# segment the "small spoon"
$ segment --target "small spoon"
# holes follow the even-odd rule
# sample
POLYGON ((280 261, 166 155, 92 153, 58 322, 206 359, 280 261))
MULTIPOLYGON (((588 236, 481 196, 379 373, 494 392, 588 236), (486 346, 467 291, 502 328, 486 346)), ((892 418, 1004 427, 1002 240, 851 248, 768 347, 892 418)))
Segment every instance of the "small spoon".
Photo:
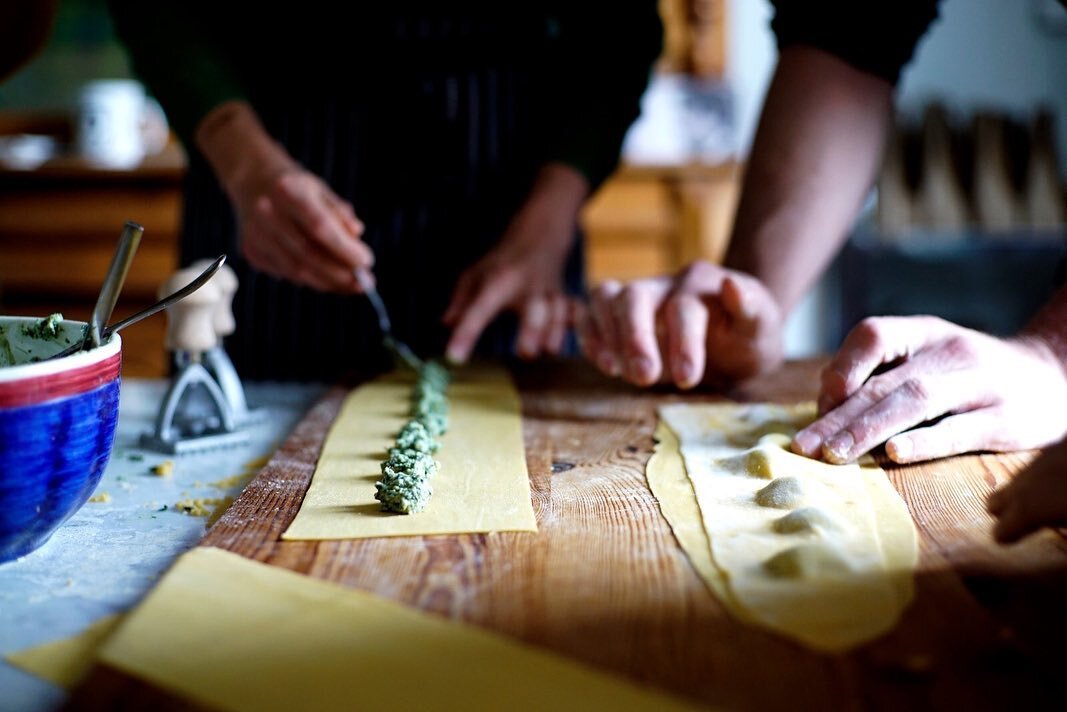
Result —
MULTIPOLYGON (((127 327, 159 312, 186 297, 201 287, 213 276, 226 260, 226 255, 220 255, 195 279, 184 287, 176 291, 147 308, 101 330, 100 339, 101 343, 108 341, 113 334, 127 327)), ((87 343, 83 340, 76 342, 69 347, 60 352, 41 360, 46 361, 67 356, 84 349, 87 343)))
POLYGON ((392 334, 391 321, 384 303, 372 282, 368 273, 363 269, 355 269, 355 275, 364 293, 371 303, 379 322, 385 348, 408 367, 417 372, 421 370, 423 362, 406 344, 396 339, 392 334))
POLYGON ((144 231, 142 226, 132 221, 126 221, 115 252, 104 280, 90 319, 87 332, 84 337, 82 346, 86 348, 99 346, 102 341, 102 332, 113 311, 144 231))

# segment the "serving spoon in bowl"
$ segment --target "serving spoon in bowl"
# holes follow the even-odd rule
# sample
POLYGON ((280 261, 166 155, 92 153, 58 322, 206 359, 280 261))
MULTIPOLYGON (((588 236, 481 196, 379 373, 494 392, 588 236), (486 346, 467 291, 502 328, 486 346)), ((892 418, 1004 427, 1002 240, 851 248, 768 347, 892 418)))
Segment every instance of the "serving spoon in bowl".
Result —
MULTIPOLYGON (((112 325, 99 328, 99 343, 106 343, 114 333, 157 313, 190 295, 210 280, 227 259, 224 253, 217 258, 195 279, 185 286, 160 300, 154 304, 112 325)), ((68 356, 84 349, 95 347, 88 333, 85 338, 76 342, 63 350, 42 360, 46 361, 68 356)), ((87 332, 92 326, 86 326, 87 332)))

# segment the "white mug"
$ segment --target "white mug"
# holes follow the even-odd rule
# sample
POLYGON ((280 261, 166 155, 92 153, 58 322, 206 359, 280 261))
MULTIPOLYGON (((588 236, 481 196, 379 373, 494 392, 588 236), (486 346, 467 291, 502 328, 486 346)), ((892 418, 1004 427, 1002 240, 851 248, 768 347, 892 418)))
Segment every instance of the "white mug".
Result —
POLYGON ((77 114, 76 147, 79 154, 91 163, 112 168, 131 168, 139 164, 146 154, 156 152, 162 148, 160 138, 161 132, 164 144, 167 132, 165 119, 157 104, 147 98, 143 85, 132 79, 93 80, 84 85, 78 95, 77 114))

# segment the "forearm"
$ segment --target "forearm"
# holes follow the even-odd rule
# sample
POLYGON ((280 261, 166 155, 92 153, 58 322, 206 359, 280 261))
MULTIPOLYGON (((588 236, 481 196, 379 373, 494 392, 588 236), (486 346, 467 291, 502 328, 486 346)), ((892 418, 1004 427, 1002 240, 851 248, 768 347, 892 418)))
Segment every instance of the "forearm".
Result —
POLYGON ((859 71, 831 55, 804 45, 783 49, 765 104, 746 170, 741 198, 725 266, 753 274, 766 284, 786 315, 812 286, 846 238, 878 171, 891 118, 892 87, 887 81, 859 71))
POLYGON ((590 184, 587 178, 576 168, 561 162, 551 162, 542 166, 526 200, 516 217, 516 221, 532 221, 536 223, 536 230, 511 231, 515 234, 536 237, 540 242, 538 247, 562 254, 571 248, 580 211, 590 192, 590 184))
POLYGON ((264 182, 295 166, 295 162, 284 148, 271 137, 250 105, 242 101, 229 101, 221 104, 208 113, 198 124, 195 131, 196 144, 211 166, 227 194, 232 198, 254 181, 264 182))

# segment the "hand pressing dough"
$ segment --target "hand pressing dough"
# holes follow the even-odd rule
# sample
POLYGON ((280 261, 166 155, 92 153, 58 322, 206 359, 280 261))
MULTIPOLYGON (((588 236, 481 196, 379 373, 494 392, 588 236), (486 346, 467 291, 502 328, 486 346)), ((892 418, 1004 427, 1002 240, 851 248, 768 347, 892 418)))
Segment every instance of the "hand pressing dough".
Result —
POLYGON ((881 469, 869 459, 853 465, 835 466, 798 456, 787 449, 792 436, 814 418, 813 405, 672 404, 661 408, 660 446, 648 465, 649 482, 675 532, 701 574, 729 609, 744 620, 760 624, 820 650, 842 650, 874 638, 893 627, 912 596, 912 573, 917 559, 916 534, 909 512, 881 469), (683 461, 690 488, 681 485, 678 460, 683 461), (694 516, 703 524, 704 540, 694 535, 694 516))

